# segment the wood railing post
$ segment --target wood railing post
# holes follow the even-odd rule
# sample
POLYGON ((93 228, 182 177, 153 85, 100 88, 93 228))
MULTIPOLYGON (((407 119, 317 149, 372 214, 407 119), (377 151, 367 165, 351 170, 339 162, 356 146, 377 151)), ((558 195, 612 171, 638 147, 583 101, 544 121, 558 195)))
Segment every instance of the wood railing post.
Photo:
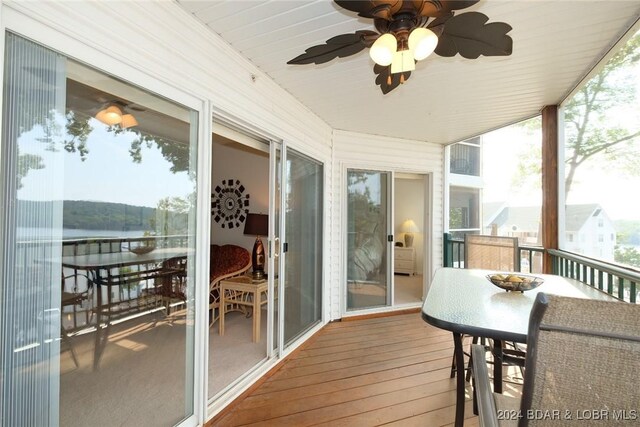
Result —
MULTIPOLYGON (((542 174, 542 209, 541 216, 542 244, 545 249, 558 249, 558 145, 558 107, 555 105, 545 106, 542 110, 542 166, 541 170, 542 174)), ((548 274, 552 273, 552 260, 551 255, 545 252, 543 256, 543 272, 548 274)))

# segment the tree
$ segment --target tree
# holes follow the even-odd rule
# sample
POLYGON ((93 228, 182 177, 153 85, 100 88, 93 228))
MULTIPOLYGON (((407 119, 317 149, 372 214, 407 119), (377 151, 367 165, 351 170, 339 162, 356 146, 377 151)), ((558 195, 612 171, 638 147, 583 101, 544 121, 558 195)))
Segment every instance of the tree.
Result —
POLYGON ((614 257, 615 261, 624 264, 637 267, 640 267, 640 252, 636 249, 632 247, 621 247, 616 245, 614 252, 614 257))
POLYGON ((570 192, 577 169, 588 160, 599 154, 607 154, 611 157, 615 156, 617 162, 629 161, 633 162, 638 156, 637 150, 618 150, 622 144, 634 141, 640 134, 638 120, 633 123, 635 130, 617 124, 611 120, 611 113, 617 106, 634 105, 637 75, 629 75, 626 71, 640 62, 640 31, 620 50, 609 60, 601 71, 584 85, 566 105, 564 110, 566 145, 566 160, 565 197, 570 192))

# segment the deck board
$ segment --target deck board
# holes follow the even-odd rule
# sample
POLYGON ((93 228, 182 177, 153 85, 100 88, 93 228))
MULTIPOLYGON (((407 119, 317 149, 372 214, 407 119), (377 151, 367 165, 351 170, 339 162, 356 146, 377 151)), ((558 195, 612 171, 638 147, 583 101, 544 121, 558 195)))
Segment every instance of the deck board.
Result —
MULTIPOLYGON (((233 406, 229 412, 215 419, 215 426, 308 426, 315 425, 338 426, 374 426, 383 425, 412 426, 439 426, 453 423, 455 412, 455 380, 449 378, 453 344, 450 333, 427 325, 416 313, 329 324, 286 361, 278 371, 233 406)), ((473 416, 468 399, 465 425, 477 426, 477 417, 473 416)))

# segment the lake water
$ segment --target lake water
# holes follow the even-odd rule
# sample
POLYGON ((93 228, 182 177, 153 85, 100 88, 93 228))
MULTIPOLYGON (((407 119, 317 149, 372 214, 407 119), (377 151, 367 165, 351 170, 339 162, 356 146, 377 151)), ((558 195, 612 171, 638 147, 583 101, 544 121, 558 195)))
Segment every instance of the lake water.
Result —
MULTIPOLYGON (((76 229, 63 229, 62 234, 62 239, 78 239, 83 238, 106 237, 122 238, 141 237, 145 234, 145 230, 131 230, 127 231, 109 230, 98 230, 76 229)), ((51 236, 51 229, 18 227, 17 232, 17 238, 19 239, 38 240, 38 236, 51 236)))

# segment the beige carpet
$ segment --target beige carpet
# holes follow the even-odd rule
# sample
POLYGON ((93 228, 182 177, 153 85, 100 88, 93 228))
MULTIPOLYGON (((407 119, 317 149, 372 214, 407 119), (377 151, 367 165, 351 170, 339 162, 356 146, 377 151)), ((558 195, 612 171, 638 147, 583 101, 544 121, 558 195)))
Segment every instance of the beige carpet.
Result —
POLYGON ((417 275, 411 276, 407 275, 395 274, 394 277, 395 292, 394 297, 395 304, 398 305, 413 303, 422 302, 423 286, 423 275, 417 275))
POLYGON ((210 398, 240 377, 259 362, 267 357, 266 337, 267 333, 267 311, 262 309, 260 342, 252 343, 252 329, 253 319, 245 317, 242 313, 236 312, 228 313, 225 317, 225 336, 218 336, 218 323, 214 324, 210 329, 209 375, 208 394, 210 398))
MULTIPOLYGON (((95 344, 95 332, 72 337, 71 341, 79 362, 78 368, 74 365, 67 343, 62 343, 60 363, 60 426, 150 426, 173 425, 185 417, 186 369, 185 363, 186 327, 184 315, 179 312, 168 316, 161 312, 156 312, 112 326, 97 370, 92 369, 95 344)), ((266 313, 263 309, 261 343, 251 343, 252 320, 239 313, 230 313, 226 319, 225 337, 219 337, 217 323, 210 329, 209 376, 209 397, 213 395, 240 377, 249 369, 266 357, 266 313)))

